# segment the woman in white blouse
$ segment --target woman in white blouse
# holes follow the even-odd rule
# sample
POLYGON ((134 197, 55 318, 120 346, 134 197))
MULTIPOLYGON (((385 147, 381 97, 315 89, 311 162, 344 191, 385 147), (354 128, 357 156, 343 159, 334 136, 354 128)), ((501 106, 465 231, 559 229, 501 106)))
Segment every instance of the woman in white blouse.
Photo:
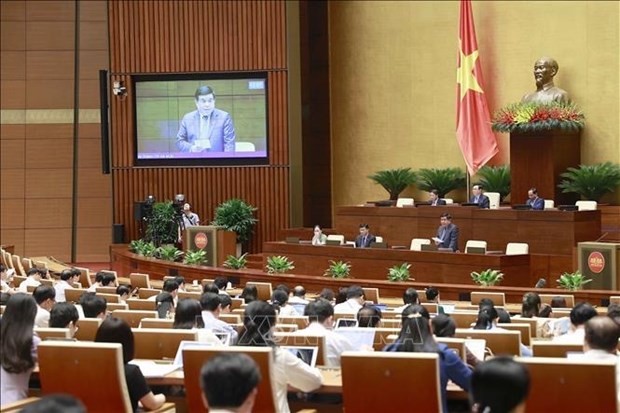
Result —
POLYGON ((276 322, 276 313, 274 308, 265 301, 253 301, 245 308, 244 319, 244 326, 239 336, 237 345, 244 346, 272 346, 274 351, 274 374, 276 397, 276 408, 279 413, 286 413, 290 412, 287 400, 287 389, 289 385, 303 392, 310 392, 320 387, 322 383, 322 377, 320 372, 317 368, 311 367, 289 352, 279 348, 274 341, 273 332, 276 322))
POLYGON ((322 233, 322 229, 319 225, 315 225, 314 228, 314 234, 312 240, 312 245, 323 245, 326 243, 327 237, 326 235, 322 233))

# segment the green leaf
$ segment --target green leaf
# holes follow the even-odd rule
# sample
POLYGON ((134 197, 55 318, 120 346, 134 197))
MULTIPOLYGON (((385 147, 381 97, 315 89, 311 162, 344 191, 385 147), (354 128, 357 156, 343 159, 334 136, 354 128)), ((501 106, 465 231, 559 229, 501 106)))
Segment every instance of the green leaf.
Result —
POLYGON ((233 231, 237 234, 237 242, 242 243, 249 241, 254 231, 254 227, 258 221, 254 216, 254 212, 258 209, 242 200, 234 198, 221 203, 216 209, 214 219, 211 225, 222 226, 228 230, 233 231))
POLYGON ((565 178, 558 186, 565 193, 577 193, 583 198, 599 202, 604 195, 615 191, 620 185, 620 164, 616 164, 611 162, 589 165, 580 165, 579 168, 569 167, 560 177, 565 178))
POLYGON ((500 195, 500 200, 503 201, 506 196, 511 192, 511 180, 510 167, 507 165, 503 165, 499 166, 485 166, 478 170, 477 174, 480 178, 478 180, 483 186, 486 191, 491 192, 498 192, 500 195))
POLYGON ((399 194, 409 186, 416 182, 416 174, 409 168, 400 168, 396 169, 383 170, 376 172, 372 175, 368 176, 368 178, 381 185, 389 194, 390 200, 394 200, 398 199, 399 194))
POLYGON ((417 187, 421 190, 428 192, 434 189, 437 190, 440 198, 444 198, 448 192, 458 189, 466 188, 466 176, 464 171, 459 168, 451 168, 437 169, 433 168, 429 169, 424 168, 417 171, 416 174, 418 178, 417 187))

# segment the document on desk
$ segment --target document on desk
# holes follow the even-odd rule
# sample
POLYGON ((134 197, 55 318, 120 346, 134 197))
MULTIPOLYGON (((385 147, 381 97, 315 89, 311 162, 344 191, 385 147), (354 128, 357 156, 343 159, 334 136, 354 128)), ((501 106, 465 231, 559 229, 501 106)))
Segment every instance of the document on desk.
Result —
POLYGON ((465 344, 468 350, 475 356, 480 360, 484 360, 486 345, 486 340, 482 339, 466 339, 465 344))
POLYGON ((145 378, 154 378, 163 377, 178 369, 180 366, 169 363, 158 363, 152 360, 133 360, 128 363, 138 366, 145 378))

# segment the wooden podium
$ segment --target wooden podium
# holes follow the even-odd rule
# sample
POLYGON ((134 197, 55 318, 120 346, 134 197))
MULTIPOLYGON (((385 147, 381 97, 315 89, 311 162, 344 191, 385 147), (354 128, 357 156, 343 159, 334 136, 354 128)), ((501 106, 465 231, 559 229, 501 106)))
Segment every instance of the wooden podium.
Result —
POLYGON ((557 186, 561 181, 560 175, 569 167, 577 167, 580 163, 580 132, 566 132, 558 130, 524 133, 511 133, 510 138, 511 197, 512 204, 523 204, 527 199, 527 192, 529 188, 536 187, 540 196, 545 199, 554 200, 556 205, 573 204, 579 199, 577 194, 563 193, 557 186))
POLYGON ((227 256, 236 254, 236 233, 217 226, 192 226, 185 229, 183 235, 183 244, 185 249, 193 251, 203 249, 207 254, 207 263, 203 265, 215 267, 222 266, 225 261, 227 256))
POLYGON ((620 285, 620 243, 590 242, 580 242, 578 245, 578 262, 580 272, 587 278, 591 278, 592 282, 585 285, 584 289, 613 290, 617 290, 620 285))

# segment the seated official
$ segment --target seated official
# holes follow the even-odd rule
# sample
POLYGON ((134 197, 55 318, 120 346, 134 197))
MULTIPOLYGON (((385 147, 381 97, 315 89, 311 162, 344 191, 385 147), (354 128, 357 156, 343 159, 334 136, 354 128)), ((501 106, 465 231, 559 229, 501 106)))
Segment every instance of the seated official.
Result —
POLYGON ((588 303, 578 303, 571 311, 569 316, 571 323, 570 331, 568 333, 553 338, 553 342, 566 343, 578 343, 580 344, 584 342, 585 334, 585 324, 591 319, 597 316, 598 314, 595 308, 588 303))
POLYGON ((51 328, 69 328, 71 338, 73 338, 78 329, 79 314, 74 304, 65 302, 55 304, 50 313, 49 326, 51 328))
POLYGON ((41 285, 36 287, 32 295, 37 304, 37 314, 35 318, 35 327, 45 328, 50 326, 49 325, 50 312, 55 303, 55 289, 51 286, 45 285, 41 285))
POLYGON ((510 357, 499 356, 478 365, 472 374, 471 381, 470 399, 472 403, 472 413, 494 412, 521 413, 525 411, 525 406, 530 384, 530 378, 527 368, 510 357))
POLYGON ((479 208, 488 209, 490 208, 490 202, 489 197, 483 194, 483 186, 479 184, 475 184, 472 189, 472 196, 469 201, 470 203, 474 203, 478 204, 479 208))
POLYGON ((610 360, 616 362, 616 384, 618 404, 620 406, 620 362, 617 351, 618 341, 620 337, 620 326, 611 318, 604 316, 596 316, 589 320, 585 325, 584 354, 584 358, 591 360, 610 360))
POLYGON ((382 313, 380 309, 373 305, 365 304, 358 312, 356 316, 358 323, 358 327, 367 328, 375 328, 381 326, 382 313))
POLYGON ((372 242, 376 242, 376 237, 369 232, 369 224, 360 224, 359 229, 359 233, 360 235, 356 238, 355 243, 355 248, 369 248, 372 242))
POLYGON ((429 201, 431 206, 433 206, 446 205, 446 201, 443 199, 439 198, 439 193, 436 189, 432 189, 429 193, 429 201))
POLYGON ((362 307, 365 301, 363 288, 359 286, 355 285, 346 289, 346 301, 339 303, 334 306, 334 312, 337 313, 356 314, 362 307))
POLYGON ((207 292, 202 294, 200 301, 202 308, 202 316, 205 328, 215 333, 226 333, 230 334, 230 342, 234 344, 237 340, 238 334, 233 326, 219 319, 221 308, 220 294, 207 292))
POLYGON ((443 213, 440 218, 440 225, 437 231, 437 236, 432 239, 438 247, 443 248, 449 248, 453 251, 458 250, 458 244, 459 228, 452 223, 452 216, 447 213, 443 213))
POLYGON ((398 307, 393 311, 400 313, 407 307, 412 304, 417 305, 415 304, 420 304, 419 296, 417 291, 415 288, 411 287, 407 288, 403 294, 403 301, 404 305, 398 307))
POLYGON ((261 380, 260 371, 255 361, 247 355, 242 353, 221 353, 211 359, 202 366, 200 380, 203 393, 203 401, 206 408, 212 412, 222 412, 251 413, 254 405, 258 390, 258 385, 261 380))
POLYGON ((322 231, 321 227, 319 225, 315 225, 313 231, 313 235, 312 242, 311 240, 312 245, 323 245, 326 243, 327 237, 322 231))
POLYGON ((533 211, 534 210, 544 210, 544 199, 538 196, 538 193, 536 188, 533 187, 528 190, 528 200, 526 201, 526 205, 530 205, 533 211))

